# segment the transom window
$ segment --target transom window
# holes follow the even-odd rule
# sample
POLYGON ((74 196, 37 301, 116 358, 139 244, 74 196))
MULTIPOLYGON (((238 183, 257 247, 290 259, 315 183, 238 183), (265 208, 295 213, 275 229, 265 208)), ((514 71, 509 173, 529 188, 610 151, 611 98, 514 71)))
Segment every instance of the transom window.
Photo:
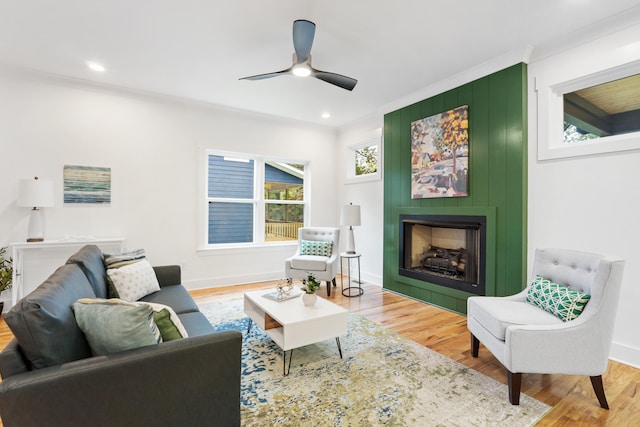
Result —
POLYGON ((631 76, 584 88, 563 95, 564 117, 564 143, 569 143, 640 131, 640 73, 631 76))
POLYGON ((208 245, 258 243, 293 240, 297 240, 297 231, 304 223, 306 202, 305 195, 305 163, 264 159, 245 155, 232 156, 214 152, 207 153, 207 241, 208 245))

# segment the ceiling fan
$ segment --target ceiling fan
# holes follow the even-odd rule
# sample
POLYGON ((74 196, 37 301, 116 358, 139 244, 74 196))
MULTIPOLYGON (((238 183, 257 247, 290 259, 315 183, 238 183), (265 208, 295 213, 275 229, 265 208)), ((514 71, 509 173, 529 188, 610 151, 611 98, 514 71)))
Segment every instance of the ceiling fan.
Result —
POLYGON ((310 76, 350 91, 356 86, 357 80, 346 76, 334 73, 318 70, 311 66, 311 57, 310 53, 314 38, 316 25, 312 22, 307 20, 296 20, 293 24, 293 38, 294 50, 292 66, 284 70, 241 78, 241 80, 260 80, 275 77, 282 75, 294 75, 303 77, 310 76))

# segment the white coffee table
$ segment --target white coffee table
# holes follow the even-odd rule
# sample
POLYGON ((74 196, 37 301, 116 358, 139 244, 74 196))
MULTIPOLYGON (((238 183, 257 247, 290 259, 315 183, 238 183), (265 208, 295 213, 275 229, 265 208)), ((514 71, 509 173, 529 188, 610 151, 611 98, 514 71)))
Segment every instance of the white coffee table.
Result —
POLYGON ((276 301, 263 296, 271 290, 261 290, 244 293, 244 312, 249 316, 250 321, 247 333, 249 333, 252 323, 256 323, 283 351, 283 374, 288 376, 294 349, 323 341, 335 337, 341 359, 342 353, 339 336, 347 334, 347 310, 319 296, 313 307, 304 307, 301 296, 283 301, 276 301), (290 350, 288 368, 287 365, 287 354, 290 350))

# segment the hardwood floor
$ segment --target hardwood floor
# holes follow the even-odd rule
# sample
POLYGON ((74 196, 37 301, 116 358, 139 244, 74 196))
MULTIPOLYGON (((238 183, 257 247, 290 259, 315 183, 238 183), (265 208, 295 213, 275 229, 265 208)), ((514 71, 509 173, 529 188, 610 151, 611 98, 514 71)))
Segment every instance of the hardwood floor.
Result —
MULTIPOLYGON (((484 374, 506 384, 506 374, 501 364, 481 344, 479 358, 473 358, 470 353, 470 343, 465 317, 442 309, 383 290, 379 286, 364 284, 365 293, 360 297, 347 298, 342 296, 337 286, 331 297, 327 297, 324 285, 318 294, 354 312, 484 374)), ((606 394, 611 409, 607 411, 600 408, 588 377, 524 374, 522 382, 522 392, 554 407, 537 425, 542 426, 572 426, 589 425, 612 426, 640 426, 640 401, 636 396, 640 390, 640 370, 610 360, 607 372, 603 375, 606 394)), ((223 287, 190 292, 198 304, 241 298, 244 291, 273 288, 273 281, 256 284, 223 287)), ((0 349, 4 347, 12 336, 3 318, 0 322, 0 349)), ((505 388, 504 400, 508 399, 505 388)))

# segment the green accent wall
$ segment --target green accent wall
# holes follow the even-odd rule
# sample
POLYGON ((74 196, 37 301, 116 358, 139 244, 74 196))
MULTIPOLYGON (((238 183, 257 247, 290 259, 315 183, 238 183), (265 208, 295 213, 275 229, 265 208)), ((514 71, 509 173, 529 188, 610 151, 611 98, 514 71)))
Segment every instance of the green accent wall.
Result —
POLYGON ((519 292, 526 285, 527 181, 527 65, 521 63, 469 83, 387 114, 384 118, 384 195, 383 284, 384 288, 466 315, 466 298, 472 294, 399 275, 399 214, 436 214, 487 215, 487 236, 486 295, 504 296, 519 292), (463 105, 469 105, 469 181, 467 197, 420 199, 411 199, 411 146, 410 123, 463 105))

